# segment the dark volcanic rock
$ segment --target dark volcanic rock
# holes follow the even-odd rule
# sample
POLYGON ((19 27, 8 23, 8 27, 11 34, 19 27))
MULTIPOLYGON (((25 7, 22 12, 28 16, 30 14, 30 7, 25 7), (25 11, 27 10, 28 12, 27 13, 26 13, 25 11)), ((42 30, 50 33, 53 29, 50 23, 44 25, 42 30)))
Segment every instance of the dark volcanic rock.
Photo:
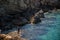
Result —
POLYGON ((34 22, 32 23, 36 24, 40 22, 41 22, 41 21, 40 17, 35 17, 34 20, 34 22))
MULTIPOLYGON (((60 8, 60 4, 59 6, 60 2, 60 1, 56 0, 50 1, 52 0, 0 0, 0 29, 2 30, 6 30, 11 29, 15 26, 22 26, 28 23, 30 23, 30 22, 32 15, 35 15, 36 13, 37 12, 41 9, 43 9, 44 12, 46 12, 55 8, 60 8), (13 25, 14 25, 14 26, 13 27, 13 25)), ((36 17, 34 18, 34 22, 32 23, 36 23, 41 22, 40 18, 44 18, 44 14, 43 13, 39 13, 40 17, 36 17)))

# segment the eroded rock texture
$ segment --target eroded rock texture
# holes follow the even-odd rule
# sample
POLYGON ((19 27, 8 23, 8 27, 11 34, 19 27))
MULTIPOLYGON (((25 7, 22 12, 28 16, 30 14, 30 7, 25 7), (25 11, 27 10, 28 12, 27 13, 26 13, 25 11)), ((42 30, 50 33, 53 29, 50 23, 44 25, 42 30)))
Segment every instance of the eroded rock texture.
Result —
MULTIPOLYGON (((12 29, 12 27, 19 26, 21 26, 25 24, 30 23, 30 19, 32 18, 32 14, 34 16, 36 12, 37 12, 41 9, 45 12, 51 9, 51 10, 55 8, 60 8, 59 3, 60 5, 60 1, 58 0, 0 0, 0 28, 1 30, 5 30, 12 29)), ((40 17, 39 16, 39 18, 40 18, 40 17)))

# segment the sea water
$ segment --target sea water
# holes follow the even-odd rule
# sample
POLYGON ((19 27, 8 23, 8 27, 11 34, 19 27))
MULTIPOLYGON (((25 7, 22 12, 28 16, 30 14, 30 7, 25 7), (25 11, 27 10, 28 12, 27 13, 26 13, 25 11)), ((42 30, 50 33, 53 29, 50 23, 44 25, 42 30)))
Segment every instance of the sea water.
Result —
POLYGON ((41 22, 37 24, 33 24, 32 26, 32 24, 28 24, 24 26, 23 26, 21 30, 24 30, 24 33, 22 33, 22 37, 27 39, 30 40, 60 40, 60 12, 55 12, 51 13, 47 13, 43 15, 45 15, 45 18, 41 18, 42 22, 41 22))

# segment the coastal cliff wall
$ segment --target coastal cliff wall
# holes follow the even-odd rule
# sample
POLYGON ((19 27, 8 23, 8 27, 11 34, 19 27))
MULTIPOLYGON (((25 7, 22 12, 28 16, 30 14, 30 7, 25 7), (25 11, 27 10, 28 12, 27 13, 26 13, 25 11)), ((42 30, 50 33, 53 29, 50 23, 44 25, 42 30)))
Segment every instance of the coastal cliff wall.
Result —
POLYGON ((31 8, 35 8, 35 9, 39 8, 43 5, 47 5, 54 6, 60 6, 58 4, 60 3, 59 0, 0 0, 0 4, 4 4, 7 8, 7 9, 14 10, 24 10, 31 7, 31 8))
POLYGON ((1 30, 5 30, 12 29, 13 25, 14 27, 17 26, 21 26, 22 24, 31 23, 29 22, 32 16, 35 16, 33 15, 41 9, 43 9, 43 11, 44 11, 48 10, 47 11, 51 9, 54 9, 54 7, 58 8, 59 7, 60 9, 59 3, 60 5, 60 1, 56 0, 51 1, 53 0, 0 0, 0 21, 1 19, 0 24, 1 27, 0 28, 1 30))

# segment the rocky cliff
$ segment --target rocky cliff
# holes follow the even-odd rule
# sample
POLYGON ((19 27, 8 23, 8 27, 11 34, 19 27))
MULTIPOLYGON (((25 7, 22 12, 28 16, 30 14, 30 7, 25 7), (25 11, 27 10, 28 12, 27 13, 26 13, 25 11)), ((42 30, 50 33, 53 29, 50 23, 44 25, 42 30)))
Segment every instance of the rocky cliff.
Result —
MULTIPOLYGON (((55 8, 60 8, 59 3, 60 5, 60 1, 58 0, 0 0, 0 29, 3 30, 8 30, 13 28, 11 27, 20 26, 21 26, 25 24, 30 23, 30 18, 31 20, 32 16, 34 16, 36 12, 38 12, 41 8, 44 12, 50 10, 51 8, 51 10, 55 8)), ((42 21, 39 19, 41 17, 37 18, 41 21, 40 22, 42 21)), ((40 15, 41 15, 41 14, 40 13, 40 15)), ((36 19, 36 21, 37 21, 37 20, 36 19)))
POLYGON ((38 9, 39 8, 43 5, 44 5, 57 6, 57 5, 60 6, 57 4, 60 4, 60 1, 58 0, 0 0, 0 4, 2 4, 6 6, 7 8, 7 9, 19 11, 20 10, 24 10, 31 7, 32 8, 38 9))

